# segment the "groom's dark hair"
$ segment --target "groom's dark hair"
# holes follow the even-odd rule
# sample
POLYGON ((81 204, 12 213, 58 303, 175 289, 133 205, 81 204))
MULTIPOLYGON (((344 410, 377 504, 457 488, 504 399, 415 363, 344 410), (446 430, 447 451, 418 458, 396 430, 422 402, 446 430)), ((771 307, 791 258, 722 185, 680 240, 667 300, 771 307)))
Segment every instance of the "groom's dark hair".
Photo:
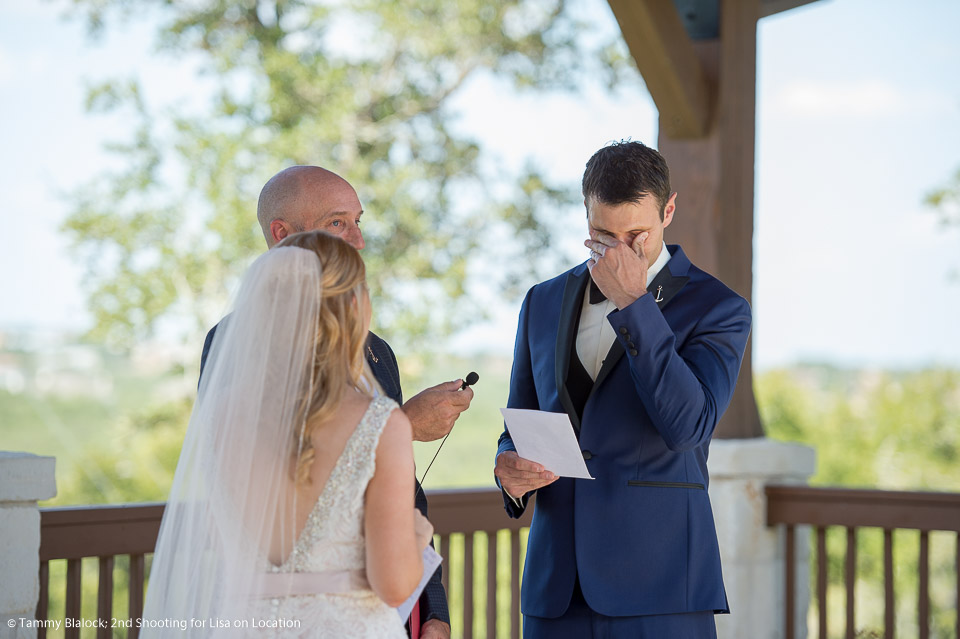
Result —
POLYGON ((649 194, 656 198, 662 222, 664 215, 664 208, 671 193, 669 170, 665 160, 659 152, 639 142, 627 140, 613 143, 598 150, 587 162, 582 182, 582 192, 586 203, 592 199, 603 204, 615 205, 630 202, 638 202, 649 194))

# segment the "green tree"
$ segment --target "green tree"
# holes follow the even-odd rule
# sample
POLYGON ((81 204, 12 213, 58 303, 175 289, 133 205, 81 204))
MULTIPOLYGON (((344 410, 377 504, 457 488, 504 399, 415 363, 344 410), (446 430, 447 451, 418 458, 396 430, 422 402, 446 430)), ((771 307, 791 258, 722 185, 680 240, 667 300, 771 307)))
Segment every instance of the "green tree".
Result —
POLYGON ((960 395, 956 390, 960 384, 960 372, 949 369, 932 368, 914 371, 852 371, 827 367, 806 366, 764 372, 757 380, 758 402, 770 438, 804 443, 815 447, 817 452, 817 471, 812 480, 813 484, 867 487, 900 490, 960 490, 955 470, 960 454, 960 395))
POLYGON ((573 89, 587 75, 613 78, 631 69, 621 39, 584 46, 587 27, 562 0, 461 1, 431 0, 312 2, 304 0, 209 0, 179 4, 161 0, 73 0, 75 13, 85 17, 94 36, 127 18, 157 21, 159 52, 196 65, 210 94, 201 106, 151 106, 138 79, 112 80, 90 90, 87 107, 94 112, 126 110, 136 124, 129 139, 111 145, 118 167, 80 188, 65 229, 88 268, 88 300, 96 321, 92 336, 120 346, 129 345, 174 317, 194 335, 218 319, 227 291, 243 267, 265 247, 253 213, 260 188, 278 169, 294 164, 318 164, 333 168, 357 187, 368 214, 364 217, 365 251, 379 324, 408 346, 448 333, 450 328, 484 313, 467 293, 471 276, 495 282, 499 291, 514 295, 541 270, 557 267, 547 259, 552 238, 545 214, 573 201, 571 190, 550 185, 533 165, 510 177, 484 159, 481 144, 453 128, 450 98, 475 74, 490 73, 530 90, 573 89))
MULTIPOLYGON (((944 227, 952 227, 960 230, 960 168, 951 177, 941 186, 928 193, 925 199, 925 203, 936 210, 940 217, 941 223, 944 227)), ((960 265, 956 265, 951 268, 950 276, 955 280, 960 279, 960 265)))
POLYGON ((150 404, 139 410, 133 411, 103 428, 101 433, 80 450, 79 460, 67 465, 58 476, 58 492, 54 505, 144 502, 149 501, 164 501, 168 496, 192 408, 192 400, 185 398, 177 401, 150 404))
POLYGON ((942 186, 930 192, 925 199, 926 204, 935 208, 940 213, 942 223, 950 225, 960 225, 960 169, 958 169, 954 175, 942 186))

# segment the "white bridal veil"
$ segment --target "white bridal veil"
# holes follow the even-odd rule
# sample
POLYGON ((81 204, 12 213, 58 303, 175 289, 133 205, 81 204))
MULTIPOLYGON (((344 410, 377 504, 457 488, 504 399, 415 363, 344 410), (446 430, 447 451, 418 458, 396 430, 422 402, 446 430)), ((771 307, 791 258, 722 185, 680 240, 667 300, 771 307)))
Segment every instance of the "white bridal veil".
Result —
POLYGON ((293 514, 297 510, 292 470, 302 439, 310 387, 321 294, 321 262, 312 251, 295 247, 273 248, 255 261, 244 277, 231 314, 219 326, 211 348, 185 438, 158 539, 147 593, 141 636, 239 636, 250 625, 254 601, 273 565, 281 564, 293 548, 296 533, 293 514))

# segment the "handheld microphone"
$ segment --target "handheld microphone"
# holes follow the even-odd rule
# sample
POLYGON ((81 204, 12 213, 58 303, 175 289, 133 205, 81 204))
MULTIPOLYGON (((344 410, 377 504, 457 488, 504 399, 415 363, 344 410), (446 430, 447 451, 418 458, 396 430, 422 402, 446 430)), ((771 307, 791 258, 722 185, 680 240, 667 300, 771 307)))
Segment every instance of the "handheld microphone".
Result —
POLYGON ((463 390, 467 387, 476 384, 479 378, 478 374, 475 372, 470 372, 463 381, 459 390, 463 390))

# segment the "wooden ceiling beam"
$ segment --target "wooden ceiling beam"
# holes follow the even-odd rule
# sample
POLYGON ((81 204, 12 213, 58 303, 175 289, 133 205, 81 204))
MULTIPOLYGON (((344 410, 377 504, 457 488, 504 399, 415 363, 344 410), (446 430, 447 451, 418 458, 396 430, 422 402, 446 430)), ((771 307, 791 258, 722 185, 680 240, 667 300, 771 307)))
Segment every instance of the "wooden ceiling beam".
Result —
POLYGON ((760 17, 765 17, 793 9, 798 7, 818 1, 819 0, 763 0, 760 4, 760 17))
POLYGON ((609 4, 620 26, 624 38, 660 114, 661 126, 675 139, 699 138, 705 136, 709 128, 714 100, 713 91, 704 74, 692 43, 671 0, 609 0, 609 4))

